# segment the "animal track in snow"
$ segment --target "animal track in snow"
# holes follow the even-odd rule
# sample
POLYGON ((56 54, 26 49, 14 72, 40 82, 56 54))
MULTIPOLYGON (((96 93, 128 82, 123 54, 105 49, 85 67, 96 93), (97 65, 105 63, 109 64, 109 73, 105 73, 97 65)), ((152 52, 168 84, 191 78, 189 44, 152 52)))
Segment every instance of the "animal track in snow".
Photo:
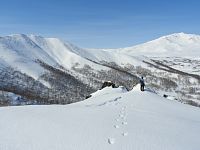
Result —
POLYGON ((108 143, 110 144, 114 144, 115 143, 115 139, 113 138, 108 138, 108 143))

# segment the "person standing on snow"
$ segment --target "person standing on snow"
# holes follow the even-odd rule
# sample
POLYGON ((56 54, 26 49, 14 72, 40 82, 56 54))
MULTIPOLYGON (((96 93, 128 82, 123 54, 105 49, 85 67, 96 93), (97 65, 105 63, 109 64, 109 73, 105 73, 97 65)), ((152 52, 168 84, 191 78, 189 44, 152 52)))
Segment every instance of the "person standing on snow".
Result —
POLYGON ((144 87, 145 85, 143 77, 141 77, 140 80, 140 90, 143 91, 144 91, 144 87))

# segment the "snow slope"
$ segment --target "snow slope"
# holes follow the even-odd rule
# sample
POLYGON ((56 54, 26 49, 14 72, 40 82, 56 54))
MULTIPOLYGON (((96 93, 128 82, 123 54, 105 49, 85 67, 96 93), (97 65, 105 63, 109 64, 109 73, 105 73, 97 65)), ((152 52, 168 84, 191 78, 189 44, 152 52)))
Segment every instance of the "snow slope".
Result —
POLYGON ((0 37, 0 63, 3 61, 7 63, 7 65, 17 69, 37 79, 45 70, 34 60, 40 60, 54 67, 61 66, 65 68, 70 70, 72 66, 73 66, 79 63, 79 67, 82 67, 86 64, 98 70, 106 69, 88 60, 99 62, 103 61, 108 62, 114 62, 120 66, 124 66, 128 64, 134 64, 134 66, 146 65, 141 61, 145 60, 145 61, 149 60, 148 56, 155 57, 193 57, 197 58, 200 54, 200 36, 191 34, 180 33, 177 33, 166 36, 164 36, 155 40, 142 44, 131 47, 116 49, 86 49, 80 48, 70 43, 64 42, 56 38, 45 38, 40 36, 32 35, 16 34, 3 37, 0 37))
MULTIPOLYGON (((9 66, 26 74, 39 81, 46 86, 51 88, 51 83, 48 81, 44 81, 44 79, 40 79, 49 68, 42 66, 35 60, 39 60, 47 64, 55 69, 60 69, 66 71, 77 79, 86 84, 95 87, 100 86, 96 84, 107 80, 115 80, 116 76, 108 76, 102 77, 99 72, 106 72, 113 67, 112 71, 117 69, 119 72, 123 70, 136 76, 140 76, 148 73, 146 83, 153 86, 150 88, 158 87, 159 89, 162 78, 166 78, 174 81, 175 85, 172 91, 173 97, 176 90, 176 99, 188 100, 199 99, 199 87, 198 80, 188 75, 191 84, 189 85, 185 82, 180 81, 185 77, 179 78, 178 73, 170 73, 170 69, 163 70, 167 68, 157 64, 153 60, 161 61, 161 63, 172 68, 188 73, 199 75, 200 71, 200 60, 193 58, 200 56, 200 36, 196 35, 180 33, 175 33, 143 44, 131 47, 118 49, 86 49, 80 48, 70 43, 54 38, 45 38, 40 36, 19 34, 2 37, 0 37, 0 72, 4 66, 6 68, 9 66), (189 93, 194 87, 193 94, 189 93), (102 78, 94 77, 94 75, 99 76, 102 78), (194 57, 187 59, 183 57, 194 57), (183 93, 182 95, 177 95, 177 93, 183 93), (176 89, 176 82, 178 86, 176 89), (159 77, 158 81, 155 80, 159 77), (188 93, 188 97, 185 97, 188 93)), ((161 91, 165 93, 166 91, 171 89, 162 86, 161 91)), ((55 73, 56 71, 51 69, 50 71, 55 73)))
MULTIPOLYGON (((194 59, 199 59, 200 53, 200 35, 181 33, 175 33, 170 35, 164 36, 159 38, 145 43, 130 47, 115 49, 75 49, 74 52, 80 56, 84 57, 82 58, 87 58, 94 61, 101 62, 99 61, 114 62, 121 66, 123 66, 127 64, 134 64, 134 66, 141 66, 139 65, 145 66, 145 64, 141 61, 145 60, 146 61, 150 61, 150 58, 155 58, 155 56, 158 60, 162 60, 164 58, 169 58, 176 59, 178 56, 180 60, 181 59, 187 58, 194 59)), ((198 67, 195 65, 191 65, 193 66, 189 66, 187 70, 193 70, 193 67, 198 67)), ((184 70, 181 66, 182 64, 178 66, 178 70, 180 67, 180 70, 184 70)))
POLYGON ((140 55, 162 57, 187 57, 198 58, 199 55, 200 57, 200 37, 199 35, 191 34, 179 33, 175 33, 173 34, 161 37, 155 40, 142 44, 131 47, 125 48, 117 49, 117 51, 133 56, 140 55))
POLYGON ((42 74, 44 73, 44 68, 43 68, 35 61, 38 60, 42 61, 45 63, 51 66, 56 67, 61 66, 65 68, 66 69, 71 69, 71 67, 78 63, 79 63, 79 67, 83 67, 85 64, 89 64, 92 67, 98 70, 99 69, 105 69, 105 67, 101 66, 98 65, 76 54, 74 51, 81 51, 81 49, 69 43, 66 43, 56 38, 45 38, 40 36, 19 34, 16 34, 7 36, 3 37, 0 37, 0 63, 3 64, 3 63, 14 68, 19 70, 36 79, 42 74))
POLYGON ((194 107, 165 99, 153 93, 147 91, 143 92, 139 91, 139 87, 137 85, 132 91, 128 92, 121 88, 113 89, 108 87, 93 94, 93 97, 84 101, 73 104, 62 106, 57 105, 45 106, 25 106, 0 108, 0 150, 6 150, 84 150, 166 150, 199 150, 200 116, 200 112, 199 108, 194 107))
POLYGON ((33 77, 39 76, 43 69, 37 64, 35 62, 36 59, 45 59, 46 63, 50 64, 51 65, 55 64, 55 63, 52 58, 48 57, 48 55, 37 45, 32 41, 25 35, 21 34, 23 35, 14 35, 3 37, 0 38, 0 59, 1 63, 3 61, 7 63, 7 65, 20 70, 23 72, 28 74, 32 76, 33 77))

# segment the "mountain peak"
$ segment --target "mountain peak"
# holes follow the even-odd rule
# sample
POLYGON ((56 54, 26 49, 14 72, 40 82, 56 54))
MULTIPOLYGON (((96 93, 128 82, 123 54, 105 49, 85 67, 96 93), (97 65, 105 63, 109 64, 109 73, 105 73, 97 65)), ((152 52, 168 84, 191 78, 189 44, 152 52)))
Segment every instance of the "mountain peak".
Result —
POLYGON ((121 53, 125 53, 128 55, 137 56, 135 55, 140 55, 158 57, 160 56, 163 57, 173 56, 178 57, 180 56, 185 57, 195 57, 199 56, 200 42, 200 35, 191 34, 187 34, 182 32, 180 33, 176 33, 160 37, 160 38, 150 41, 146 43, 137 45, 132 47, 129 47, 121 49, 120 50, 121 53))
POLYGON ((25 34, 9 34, 11 35, 6 36, 9 37, 21 38, 25 38, 29 37, 25 34))
POLYGON ((200 41, 200 35, 193 34, 189 34, 182 32, 178 33, 175 33, 158 38, 161 39, 180 39, 189 40, 193 40, 191 39, 195 40, 199 39, 200 41))

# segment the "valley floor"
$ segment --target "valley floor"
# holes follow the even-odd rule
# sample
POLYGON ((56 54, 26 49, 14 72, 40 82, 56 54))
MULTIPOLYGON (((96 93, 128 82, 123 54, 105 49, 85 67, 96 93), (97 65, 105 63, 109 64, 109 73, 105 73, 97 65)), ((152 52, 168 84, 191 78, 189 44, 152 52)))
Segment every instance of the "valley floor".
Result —
POLYGON ((122 88, 113 89, 108 87, 93 94, 91 98, 84 101, 73 104, 61 106, 57 105, 43 106, 25 106, 0 108, 0 150, 191 150, 199 150, 200 128, 200 109, 174 101, 168 100, 148 91, 142 92, 138 90, 138 86, 129 92, 125 92, 122 88))

